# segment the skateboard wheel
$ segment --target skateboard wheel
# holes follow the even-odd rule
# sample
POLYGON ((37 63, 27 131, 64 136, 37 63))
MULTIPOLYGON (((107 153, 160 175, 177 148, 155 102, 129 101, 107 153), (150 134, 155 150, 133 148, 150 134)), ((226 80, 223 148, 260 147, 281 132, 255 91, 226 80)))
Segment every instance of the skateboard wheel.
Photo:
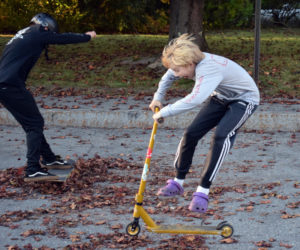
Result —
POLYGON ((129 224, 128 224, 126 228, 126 231, 128 235, 133 236, 137 236, 140 232, 140 225, 133 222, 129 224))

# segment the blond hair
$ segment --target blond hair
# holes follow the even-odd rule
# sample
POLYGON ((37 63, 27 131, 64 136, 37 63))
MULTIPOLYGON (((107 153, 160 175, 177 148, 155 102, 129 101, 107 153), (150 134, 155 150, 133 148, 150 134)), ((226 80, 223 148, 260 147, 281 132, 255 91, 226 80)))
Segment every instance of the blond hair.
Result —
POLYGON ((193 63, 197 64, 198 63, 204 58, 204 56, 197 44, 196 44, 192 41, 196 39, 193 36, 186 33, 177 38, 170 41, 168 45, 164 48, 161 59, 163 64, 166 68, 170 68, 170 66, 186 66, 193 63))

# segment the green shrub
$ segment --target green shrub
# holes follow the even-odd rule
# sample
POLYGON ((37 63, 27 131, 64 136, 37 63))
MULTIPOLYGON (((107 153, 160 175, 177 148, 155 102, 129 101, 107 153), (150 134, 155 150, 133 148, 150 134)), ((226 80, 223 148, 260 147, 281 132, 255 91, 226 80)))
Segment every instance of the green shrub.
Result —
POLYGON ((208 1, 205 1, 204 21, 204 25, 205 25, 207 29, 213 29, 234 28, 249 27, 251 24, 254 11, 253 5, 251 0, 230 0, 226 1, 216 0, 212 0, 208 1))

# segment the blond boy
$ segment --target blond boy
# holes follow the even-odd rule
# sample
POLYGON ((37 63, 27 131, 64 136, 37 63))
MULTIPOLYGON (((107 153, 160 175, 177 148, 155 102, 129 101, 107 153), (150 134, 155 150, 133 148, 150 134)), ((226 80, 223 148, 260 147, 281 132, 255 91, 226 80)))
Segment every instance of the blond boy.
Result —
POLYGON ((200 111, 189 126, 185 131, 179 144, 175 158, 174 165, 176 169, 176 178, 168 180, 166 186, 159 189, 158 195, 165 196, 169 196, 182 195, 184 191, 183 186, 184 181, 192 163, 193 156, 198 142, 207 132, 216 127, 210 150, 207 156, 204 168, 202 172, 199 185, 194 193, 189 209, 195 212, 204 213, 207 211, 209 196, 209 189, 220 167, 233 144, 238 130, 253 113, 259 104, 259 91, 255 83, 249 74, 238 64, 224 57, 200 51, 199 47, 193 42, 194 38, 188 34, 184 34, 178 38, 173 40, 164 48, 162 56, 162 63, 168 69, 159 82, 159 86, 149 107, 153 110, 156 105, 161 108, 159 112, 153 115, 153 119, 165 118, 169 116, 177 115, 195 108, 206 101, 200 111), (163 107, 162 102, 166 92, 173 82, 180 78, 194 79, 195 83, 194 88, 190 94, 172 104, 163 107))

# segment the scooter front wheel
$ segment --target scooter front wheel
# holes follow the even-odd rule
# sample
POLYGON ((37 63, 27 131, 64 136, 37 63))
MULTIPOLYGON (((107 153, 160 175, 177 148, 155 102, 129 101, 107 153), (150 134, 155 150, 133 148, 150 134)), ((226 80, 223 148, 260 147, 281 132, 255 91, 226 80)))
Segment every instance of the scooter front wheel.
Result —
POLYGON ((126 233, 131 236, 136 236, 140 233, 140 229, 141 229, 139 224, 136 224, 135 222, 131 222, 133 223, 128 224, 126 228, 126 233))

